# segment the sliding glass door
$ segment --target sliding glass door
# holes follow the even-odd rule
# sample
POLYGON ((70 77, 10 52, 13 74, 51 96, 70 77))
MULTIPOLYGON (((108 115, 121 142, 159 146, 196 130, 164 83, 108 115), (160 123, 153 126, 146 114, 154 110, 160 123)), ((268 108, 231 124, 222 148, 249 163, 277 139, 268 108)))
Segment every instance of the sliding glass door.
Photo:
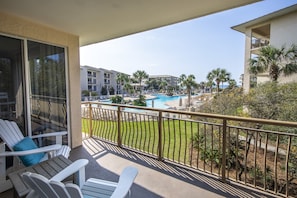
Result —
POLYGON ((44 133, 54 131, 58 131, 67 130, 67 117, 66 84, 65 67, 66 69, 65 60, 65 53, 64 48, 59 47, 32 41, 27 41, 28 50, 29 74, 30 87, 29 92, 31 120, 32 133, 44 133))
MULTIPOLYGON (((18 39, 0 35, 0 119, 12 120, 16 121, 24 133, 25 136, 43 133, 48 133, 56 131, 67 131, 67 105, 66 82, 66 75, 65 48, 42 43, 34 41, 18 39)), ((67 137, 65 137, 63 143, 67 144, 67 137)), ((54 141, 51 139, 46 139, 47 142, 54 141)))
POLYGON ((23 40, 12 38, 5 36, 0 36, 0 119, 12 120, 17 122, 21 130, 25 133, 27 128, 27 122, 25 122, 25 118, 27 110, 25 104, 25 88, 24 86, 25 80, 23 52, 23 48, 24 44, 23 40))

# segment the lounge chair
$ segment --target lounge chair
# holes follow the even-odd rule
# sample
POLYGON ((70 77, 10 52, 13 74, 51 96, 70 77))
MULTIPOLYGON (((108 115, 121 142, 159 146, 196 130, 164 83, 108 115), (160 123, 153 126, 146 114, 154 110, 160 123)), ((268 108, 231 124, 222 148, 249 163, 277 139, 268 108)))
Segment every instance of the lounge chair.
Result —
POLYGON ((81 159, 76 161, 72 164, 67 167, 62 171, 52 178, 48 179, 45 177, 39 174, 28 172, 23 173, 22 177, 25 182, 32 190, 27 196, 27 198, 35 197, 48 198, 46 197, 65 198, 79 198, 86 197, 90 198, 95 197, 102 197, 123 198, 127 195, 131 196, 130 189, 138 173, 137 169, 129 166, 124 169, 120 175, 118 183, 99 179, 91 178, 85 181, 85 173, 84 167, 89 161, 85 159, 81 159), (61 182, 64 179, 73 174, 78 172, 79 170, 78 179, 76 180, 78 184, 69 183, 65 184, 61 182))
POLYGON ((10 182, 6 178, 7 173, 5 163, 6 156, 14 156, 14 160, 12 170, 18 169, 21 163, 25 166, 30 166, 46 160, 51 157, 59 155, 63 155, 68 159, 70 151, 70 147, 66 145, 62 145, 62 136, 67 134, 67 131, 61 132, 56 132, 44 134, 28 137, 24 137, 21 131, 15 122, 0 119, 0 138, 5 142, 0 145, 0 163, 4 163, 0 165, 0 192, 10 188, 11 186, 10 182), (39 138, 50 137, 52 136, 56 137, 56 144, 42 147, 38 147, 32 139, 39 138), (5 151, 5 145, 12 151, 5 151))

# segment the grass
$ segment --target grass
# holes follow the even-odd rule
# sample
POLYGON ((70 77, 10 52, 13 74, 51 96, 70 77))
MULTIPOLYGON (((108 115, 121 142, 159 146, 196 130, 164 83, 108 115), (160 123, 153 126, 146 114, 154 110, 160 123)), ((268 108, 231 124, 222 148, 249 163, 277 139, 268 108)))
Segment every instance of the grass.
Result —
MULTIPOLYGON (((162 126, 162 131, 161 136, 163 157, 176 161, 186 163, 190 162, 189 149, 191 144, 195 133, 197 133, 199 127, 199 123, 181 120, 163 119, 162 126)), ((146 121, 122 121, 120 127, 121 134, 122 138, 122 144, 125 146, 148 153, 155 155, 158 155, 158 143, 160 139, 159 135, 158 124, 158 120, 148 120, 146 121)), ((93 135, 107 140, 112 142, 117 143, 117 137, 118 129, 117 122, 113 121, 93 120, 92 123, 93 135)), ((86 119, 82 119, 82 132, 90 132, 90 122, 86 119)))

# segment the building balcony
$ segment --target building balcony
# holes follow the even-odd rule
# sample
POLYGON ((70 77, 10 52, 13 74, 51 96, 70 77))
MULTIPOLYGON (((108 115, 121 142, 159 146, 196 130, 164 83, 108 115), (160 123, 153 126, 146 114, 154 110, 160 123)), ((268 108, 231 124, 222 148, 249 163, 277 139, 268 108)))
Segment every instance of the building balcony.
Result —
POLYGON ((268 40, 258 39, 252 39, 251 48, 251 49, 255 49, 260 48, 266 46, 268 46, 270 42, 268 40))

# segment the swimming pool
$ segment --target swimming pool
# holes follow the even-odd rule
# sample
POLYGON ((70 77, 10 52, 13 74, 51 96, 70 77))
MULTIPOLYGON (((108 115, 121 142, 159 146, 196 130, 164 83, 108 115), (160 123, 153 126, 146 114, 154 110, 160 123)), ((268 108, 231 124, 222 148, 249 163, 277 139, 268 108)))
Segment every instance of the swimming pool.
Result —
POLYGON ((155 99, 150 99, 146 100, 147 106, 148 107, 152 107, 152 101, 154 100, 154 108, 166 109, 170 107, 164 104, 167 103, 165 102, 177 100, 181 97, 185 97, 183 96, 168 96, 159 94, 154 96, 156 96, 156 98, 155 99))
MULTIPOLYGON (((160 94, 158 94, 153 96, 157 97, 153 99, 147 99, 146 101, 147 107, 152 107, 152 102, 154 99, 154 108, 164 109, 168 109, 170 107, 164 104, 167 102, 177 100, 181 98, 183 98, 186 96, 168 96, 160 94)), ((111 103, 111 100, 107 99, 108 100, 100 101, 101 102, 109 104, 111 103)))

